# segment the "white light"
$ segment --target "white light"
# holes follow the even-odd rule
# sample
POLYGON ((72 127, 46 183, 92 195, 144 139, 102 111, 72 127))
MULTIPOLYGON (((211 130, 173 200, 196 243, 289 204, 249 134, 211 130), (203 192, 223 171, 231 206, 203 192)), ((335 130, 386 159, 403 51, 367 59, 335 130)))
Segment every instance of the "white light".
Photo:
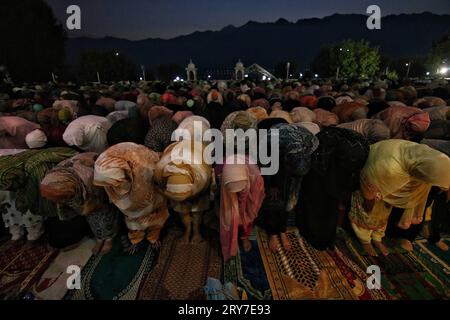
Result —
POLYGON ((119 53, 117 52, 114 54, 117 56, 119 56, 119 53))
POLYGON ((182 83, 184 80, 182 77, 181 79, 182 83))
POLYGON ((248 74, 245 74, 244 77, 247 78, 248 76, 248 74))
POLYGON ((409 66, 409 63, 406 63, 405 66, 409 66))
POLYGON ((300 77, 303 77, 303 75, 304 74, 300 73, 300 77))
POLYGON ((175 79, 176 81, 180 81, 180 77, 178 75, 175 79))
POLYGON ((268 80, 270 81, 271 79, 269 76, 268 80))
POLYGON ((140 77, 140 81, 144 80, 142 79, 144 78, 140 77))
POLYGON ((441 74, 445 74, 448 70, 448 68, 446 67, 444 67, 440 69, 439 72, 441 74))
POLYGON ((292 74, 288 75, 291 77, 292 77, 292 74))
POLYGON ((264 74, 262 77, 263 82, 264 81, 266 80, 266 76, 264 74))
POLYGON ((427 77, 429 74, 430 76, 430 72, 426 72, 427 77))
POLYGON ((211 75, 208 75, 208 79, 211 78, 211 75))
POLYGON ((313 76, 317 78, 318 76, 318 74, 316 74, 313 76))
POLYGON ((344 50, 342 49, 344 48, 340 48, 340 51, 344 50))

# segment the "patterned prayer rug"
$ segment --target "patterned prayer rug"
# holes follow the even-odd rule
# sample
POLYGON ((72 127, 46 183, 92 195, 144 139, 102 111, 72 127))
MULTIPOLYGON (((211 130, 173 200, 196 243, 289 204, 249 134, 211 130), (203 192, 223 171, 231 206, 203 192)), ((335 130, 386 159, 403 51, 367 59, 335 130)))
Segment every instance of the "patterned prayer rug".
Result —
POLYGON ((49 247, 47 243, 43 240, 39 240, 36 242, 30 242, 22 239, 18 241, 9 241, 3 244, 0 248, 0 299, 19 299, 23 293, 28 291, 33 282, 43 273, 51 262, 58 254, 58 250, 49 247))
POLYGON ((65 299, 78 300, 135 300, 137 296, 139 287, 141 282, 151 269, 154 261, 154 253, 147 242, 142 243, 142 247, 137 253, 130 255, 124 252, 124 248, 121 240, 126 240, 118 236, 113 240, 113 248, 109 253, 102 256, 93 256, 82 270, 81 277, 81 290, 72 290, 66 295, 65 299))
MULTIPOLYGON (((368 256, 361 247, 357 239, 346 236, 337 240, 337 246, 342 252, 353 260, 362 270, 366 270, 369 266, 374 265, 379 266, 381 271, 381 283, 382 291, 387 295, 387 299, 398 300, 407 300, 416 299, 420 300, 435 299, 445 299, 449 298, 449 290, 442 278, 427 265, 424 260, 419 258, 416 250, 410 253, 399 249, 393 250, 387 257, 380 255, 374 257, 368 256)), ((430 259, 429 256, 424 259, 430 259)))
POLYGON ((138 299, 149 300, 196 300, 205 299, 204 288, 208 277, 220 278, 221 272, 221 257, 219 247, 219 242, 217 237, 209 238, 198 244, 185 244, 180 241, 182 230, 171 229, 168 233, 166 237, 162 239, 162 245, 156 265, 143 283, 139 292, 138 299))
POLYGON ((67 279, 71 274, 67 272, 69 266, 77 266, 81 269, 85 266, 92 254, 92 249, 95 245, 95 240, 87 238, 80 243, 80 245, 73 249, 68 251, 60 252, 48 268, 36 282, 34 282, 30 289, 31 294, 38 300, 62 300, 68 290, 67 285, 67 279))
MULTIPOLYGON (((428 240, 422 239, 418 240, 414 243, 414 255, 421 261, 444 283, 447 288, 450 288, 450 251, 445 252, 441 250, 432 244, 428 243, 428 240)), ((450 246, 450 238, 447 237, 442 239, 446 244, 450 246)))
POLYGON ((264 267, 256 237, 255 229, 253 229, 249 239, 252 243, 252 248, 250 252, 246 252, 240 248, 237 256, 232 258, 224 264, 224 283, 234 283, 242 291, 246 293, 249 300, 268 300, 272 299, 272 295, 270 287, 264 267))
POLYGON ((362 290, 363 283, 358 283, 353 289, 349 284, 347 278, 343 275, 333 259, 328 253, 319 251, 310 246, 299 234, 298 229, 290 227, 286 233, 291 243, 291 250, 288 252, 281 247, 277 253, 272 253, 268 245, 268 238, 266 233, 260 228, 257 229, 257 236, 262 258, 266 271, 274 300, 300 300, 323 299, 335 299, 339 300, 350 299, 357 299, 362 290))

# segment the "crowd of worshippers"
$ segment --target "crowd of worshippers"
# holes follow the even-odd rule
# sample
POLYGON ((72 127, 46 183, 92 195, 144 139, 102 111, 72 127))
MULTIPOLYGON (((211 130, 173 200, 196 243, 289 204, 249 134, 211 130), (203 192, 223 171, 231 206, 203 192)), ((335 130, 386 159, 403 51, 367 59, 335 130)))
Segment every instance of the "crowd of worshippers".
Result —
POLYGON ((412 241, 418 237, 427 221, 429 241, 444 251, 449 249, 440 237, 449 217, 450 159, 450 87, 448 83, 433 83, 426 85, 395 85, 382 82, 371 83, 293 82, 276 81, 256 82, 246 80, 191 83, 127 82, 82 86, 54 83, 12 88, 3 86, 0 91, 0 201, 4 226, 14 241, 24 238, 31 242, 45 236, 50 245, 57 248, 72 247, 88 234, 98 240, 93 252, 103 254, 111 250, 113 237, 127 232, 129 253, 136 252, 147 242, 156 249, 161 245, 169 218, 174 218, 185 229, 181 240, 188 244, 204 241, 205 228, 219 231, 223 258, 227 260, 237 254, 239 246, 248 252, 251 248, 250 233, 257 226, 267 233, 270 249, 275 252, 292 248, 285 231, 293 217, 301 235, 316 249, 323 250, 334 247, 337 227, 342 227, 356 236, 369 255, 388 255, 389 249, 382 241, 386 234, 407 250, 412 250, 412 241), (274 175, 261 175, 263 164, 253 160, 244 152, 225 158, 222 164, 197 163, 188 159, 174 161, 171 151, 176 147, 203 159, 205 144, 188 139, 172 142, 172 133, 179 128, 192 132, 195 122, 200 122, 203 129, 266 129, 269 133, 277 131, 279 139, 279 171, 274 175))

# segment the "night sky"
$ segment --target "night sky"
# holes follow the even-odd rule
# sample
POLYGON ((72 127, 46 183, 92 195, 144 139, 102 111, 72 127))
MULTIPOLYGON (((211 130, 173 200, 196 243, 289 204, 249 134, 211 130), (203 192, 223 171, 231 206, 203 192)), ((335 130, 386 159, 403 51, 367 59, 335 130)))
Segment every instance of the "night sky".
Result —
POLYGON ((46 0, 52 7, 59 20, 63 21, 64 26, 67 18, 66 9, 70 4, 76 4, 80 6, 82 15, 82 29, 76 32, 72 31, 68 32, 68 37, 81 36, 101 37, 110 36, 135 40, 150 38, 170 38, 191 33, 195 31, 218 30, 228 25, 241 26, 250 20, 262 22, 273 22, 281 17, 293 22, 301 18, 322 17, 336 13, 356 13, 365 14, 367 7, 372 4, 380 5, 383 16, 390 14, 411 13, 428 11, 440 14, 450 14, 450 0, 327 0, 192 0, 89 0, 46 0))

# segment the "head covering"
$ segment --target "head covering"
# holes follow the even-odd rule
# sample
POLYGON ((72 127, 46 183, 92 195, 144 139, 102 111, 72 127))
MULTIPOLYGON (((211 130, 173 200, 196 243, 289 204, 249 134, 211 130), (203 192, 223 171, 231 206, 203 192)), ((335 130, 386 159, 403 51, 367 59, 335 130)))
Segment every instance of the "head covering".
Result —
POLYGON ((269 109, 270 111, 270 106, 269 102, 265 99, 257 99, 253 101, 252 100, 250 107, 261 107, 268 111, 269 109))
POLYGON ((25 140, 26 135, 35 130, 39 128, 38 124, 31 122, 23 118, 14 116, 0 116, 0 149, 26 149, 28 148, 27 144, 25 140))
POLYGON ((185 119, 189 117, 195 115, 190 111, 178 111, 173 115, 172 120, 178 124, 178 125, 185 119))
POLYGON ((105 151, 108 145, 107 140, 107 133, 112 125, 107 118, 91 115, 83 116, 72 121, 67 127, 63 135, 64 141, 70 146, 75 146, 87 152, 95 152, 99 153, 105 151))
POLYGON ((382 120, 389 128, 391 132, 391 138, 396 139, 403 139, 408 140, 418 133, 422 133, 427 130, 430 124, 429 114, 417 108, 412 107, 392 106, 374 116, 374 118, 382 120))
POLYGON ((242 94, 238 96, 237 99, 242 101, 246 103, 247 107, 250 107, 252 103, 250 96, 249 96, 246 94, 242 94))
POLYGON ((345 96, 340 96, 335 99, 336 105, 339 105, 343 103, 352 102, 353 100, 350 96, 344 95, 345 96))
MULTIPOLYGON (((223 167, 221 183, 220 212, 220 235, 222 251, 225 262, 237 254, 238 244, 238 236, 239 226, 242 226, 245 235, 249 234, 265 197, 264 182, 257 165, 248 163, 245 158, 241 160, 242 164, 235 160, 234 155, 226 159, 223 167)), ((236 157, 243 157, 241 154, 236 157)))
POLYGON ((72 115, 69 109, 65 108, 58 110, 58 118, 61 122, 66 123, 70 122, 72 119, 72 115))
POLYGON ((121 100, 116 102, 114 107, 116 111, 121 111, 128 110, 128 109, 136 107, 136 103, 135 103, 131 101, 123 100, 121 100))
POLYGON ((120 120, 125 119, 129 117, 129 112, 125 110, 126 111, 116 111, 109 113, 106 117, 111 123, 112 124, 120 120))
POLYGON ((214 89, 210 91, 207 97, 207 103, 215 102, 221 104, 219 105, 223 105, 223 99, 222 94, 218 91, 214 89))
POLYGON ((450 117, 450 106, 441 106, 437 107, 431 107, 423 109, 423 111, 428 113, 431 121, 438 120, 446 120, 447 118, 447 113, 448 113, 450 117))
POLYGON ((33 111, 35 112, 39 112, 43 110, 44 109, 42 105, 40 104, 34 104, 33 107, 33 111))
POLYGON ((126 142, 115 145, 111 147, 99 156, 95 163, 94 176, 93 185, 104 187, 111 201, 125 216, 125 221, 129 230, 148 230, 148 234, 147 239, 152 243, 156 243, 159 238, 159 233, 163 226, 169 215, 164 197, 157 191, 153 183, 155 166, 160 157, 153 151, 144 146, 126 142))
POLYGON ((389 128, 385 125, 383 121, 376 119, 362 119, 351 122, 345 123, 338 125, 338 127, 347 129, 355 131, 363 135, 368 141, 371 144, 378 142, 382 140, 386 140, 390 138, 390 132, 389 128))
POLYGON ((266 109, 262 107, 250 107, 252 108, 248 108, 246 111, 252 115, 256 118, 258 122, 269 117, 269 116, 266 109))
POLYGON ((329 96, 322 96, 324 97, 319 97, 317 103, 317 108, 320 108, 325 110, 330 111, 336 106, 336 102, 334 98, 329 96))
POLYGON ((311 110, 305 107, 297 107, 293 109, 292 110, 290 114, 292 119, 293 123, 310 122, 314 122, 316 118, 316 114, 311 110))
POLYGON ((320 131, 320 127, 316 123, 310 122, 302 122, 298 123, 294 123, 294 125, 301 126, 305 128, 313 134, 315 135, 319 133, 320 131))
POLYGON ((209 187, 211 176, 212 178, 212 169, 205 161, 203 152, 205 147, 202 143, 186 140, 173 143, 165 150, 160 161, 157 163, 155 171, 155 180, 163 191, 166 197, 175 201, 183 201, 191 199, 209 187))
POLYGON ((36 129, 28 134, 25 138, 26 143, 30 149, 34 149, 41 148, 45 146, 47 142, 47 138, 44 132, 40 129, 36 129))
POLYGON ((308 95, 301 97, 300 100, 299 99, 301 106, 306 107, 310 109, 313 109, 317 107, 317 104, 318 100, 315 96, 311 95, 308 95))
POLYGON ((190 116, 181 122, 176 130, 176 134, 179 134, 184 137, 185 134, 193 140, 203 141, 203 135, 210 127, 209 121, 203 117, 199 116, 190 116))
POLYGON ((287 123, 293 123, 293 121, 289 112, 281 110, 275 110, 270 113, 270 118, 281 118, 285 120, 286 120, 287 123))
POLYGON ((107 140, 109 146, 124 142, 131 142, 139 144, 144 144, 144 139, 148 131, 148 124, 142 120, 138 118, 127 118, 118 121, 113 124, 110 128, 107 133, 107 140))
POLYGON ((178 125, 175 121, 165 117, 160 117, 153 121, 144 140, 144 145, 149 148, 156 152, 163 152, 165 148, 169 146, 172 142, 172 133, 177 129, 178 125))
POLYGON ((342 123, 347 122, 348 122, 362 118, 365 118, 369 109, 359 102, 354 101, 352 102, 348 102, 342 103, 333 108, 331 111, 337 115, 339 119, 342 123), (354 112, 358 110, 360 110, 356 113, 354 112), (356 115, 357 119, 353 117, 356 115))
POLYGON ((316 118, 315 123, 316 123, 321 127, 336 125, 339 123, 339 119, 337 115, 334 113, 318 108, 313 110, 316 115, 316 118))
POLYGON ((150 121, 151 121, 159 117, 167 117, 171 118, 173 115, 173 111, 163 106, 155 106, 151 107, 148 113, 148 117, 150 121))

